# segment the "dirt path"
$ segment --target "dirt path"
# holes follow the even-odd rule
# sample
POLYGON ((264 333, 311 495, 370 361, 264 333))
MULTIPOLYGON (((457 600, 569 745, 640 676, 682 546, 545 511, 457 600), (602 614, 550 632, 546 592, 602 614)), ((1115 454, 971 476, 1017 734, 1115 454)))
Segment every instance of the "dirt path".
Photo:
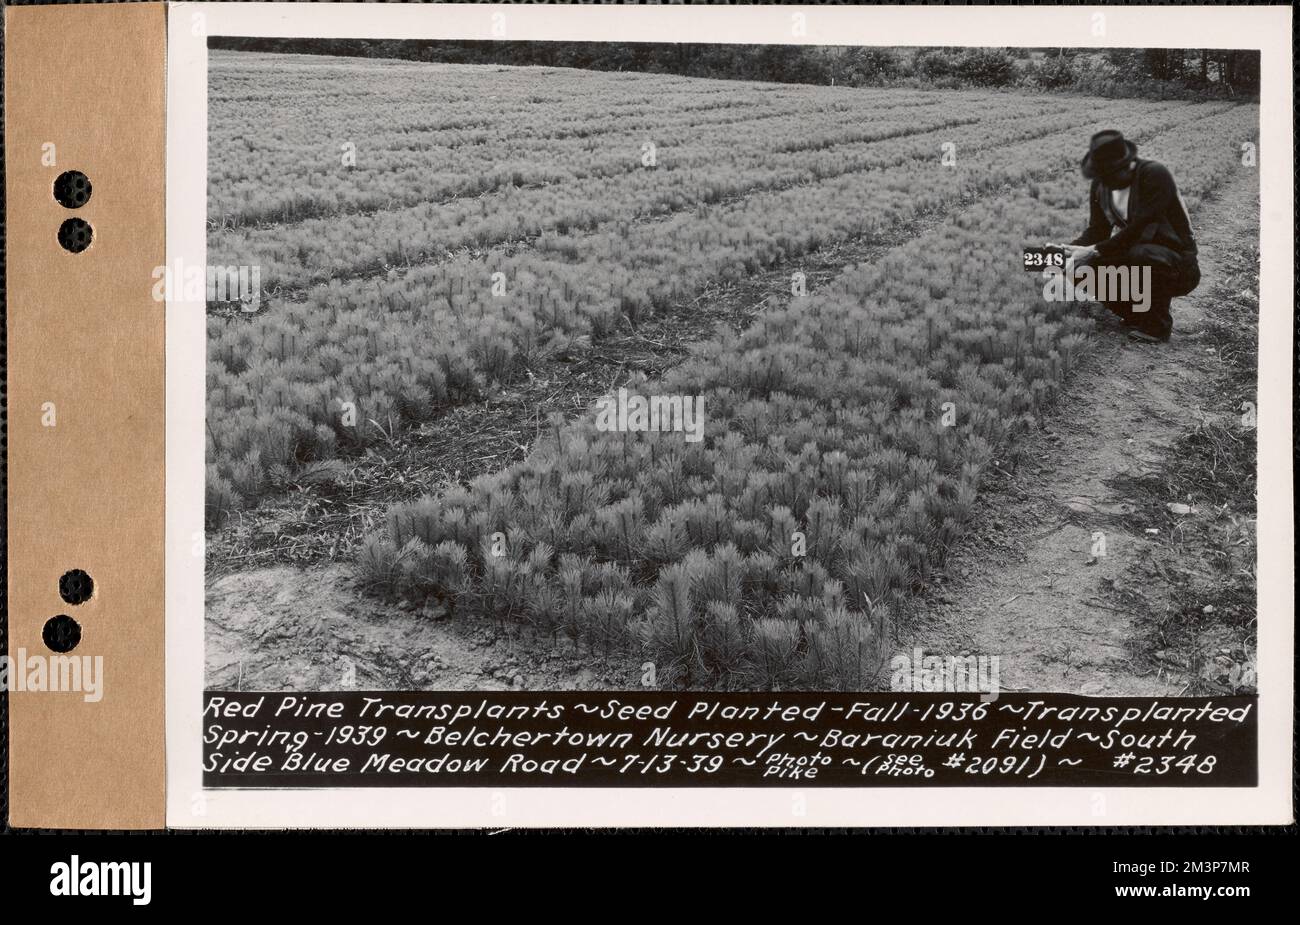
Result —
MULTIPOLYGON (((1118 695, 1178 694, 1190 681, 1176 666, 1155 665, 1136 642, 1136 612, 1117 605, 1144 546, 1160 542, 1180 514, 1154 518, 1134 484, 1153 480, 1175 441, 1196 423, 1235 413, 1215 390, 1216 346, 1199 336, 1214 306, 1223 255, 1257 240, 1259 215, 1255 176, 1243 175, 1220 189, 1195 217, 1203 281, 1197 292, 1174 302, 1175 333, 1167 345, 1131 344, 1108 318, 1100 347, 1072 379, 1046 429, 1021 445, 1015 458, 998 460, 993 483, 983 492, 975 517, 976 532, 964 539, 949 561, 948 576, 898 643, 905 651, 919 645, 932 654, 998 654, 1003 689, 1118 695)), ((1163 582, 1145 583, 1137 596, 1150 607, 1178 592, 1174 574, 1163 582)))
MULTIPOLYGON (((1114 602, 1151 530, 1169 526, 1143 523, 1138 503, 1122 486, 1155 474, 1174 441, 1199 417, 1214 416, 1214 345, 1197 336, 1212 305, 1220 254, 1258 234, 1254 176, 1230 182, 1196 217, 1204 283, 1193 296, 1175 301, 1175 338, 1165 346, 1130 345, 1112 325, 1062 396, 1048 427, 1019 446, 1014 458, 1001 459, 979 502, 974 529, 949 558, 948 578, 917 604, 920 611, 896 642, 904 652, 918 645, 933 654, 998 654, 1003 689, 1071 691, 1088 694, 1159 694, 1180 692, 1187 681, 1134 656, 1135 615, 1114 602), (1092 555, 1097 533, 1104 535, 1105 555, 1092 555)), ((433 614, 392 607, 359 593, 347 564, 306 567, 278 565, 226 574, 211 581, 206 594, 206 681, 208 688, 277 690, 376 689, 624 689, 638 687, 637 658, 602 659, 573 653, 565 646, 508 635, 490 626, 437 620, 433 614)), ((1172 587, 1146 587, 1144 599, 1172 593, 1172 587)))
POLYGON ((550 690, 631 688, 637 686, 634 660, 610 661, 572 653, 565 645, 507 635, 488 625, 440 621, 429 613, 396 607, 365 596, 356 589, 349 566, 333 565, 306 569, 289 566, 275 566, 227 575, 212 582, 206 594, 206 687, 227 690, 550 690))

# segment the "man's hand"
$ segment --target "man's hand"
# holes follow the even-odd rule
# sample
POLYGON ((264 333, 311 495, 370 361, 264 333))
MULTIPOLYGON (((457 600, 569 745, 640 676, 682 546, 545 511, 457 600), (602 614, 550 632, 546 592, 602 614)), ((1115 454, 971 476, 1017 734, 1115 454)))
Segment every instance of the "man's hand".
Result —
POLYGON ((1091 246, 1069 244, 1065 244, 1048 242, 1045 247, 1059 249, 1064 252, 1067 256, 1074 256, 1086 252, 1096 253, 1095 248, 1091 246))
POLYGON ((1065 272, 1068 278, 1073 278, 1076 267, 1087 263, 1096 257, 1098 253, 1095 247, 1069 244, 1049 244, 1048 247, 1058 247, 1066 254, 1065 272))

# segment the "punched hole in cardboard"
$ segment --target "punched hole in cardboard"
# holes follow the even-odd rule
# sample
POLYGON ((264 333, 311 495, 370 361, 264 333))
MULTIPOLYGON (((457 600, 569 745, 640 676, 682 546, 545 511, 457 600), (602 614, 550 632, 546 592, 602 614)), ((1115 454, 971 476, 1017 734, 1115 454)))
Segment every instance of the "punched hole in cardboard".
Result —
POLYGON ((82 569, 71 569, 63 574, 59 580, 59 592, 62 599, 68 604, 77 605, 84 603, 92 597, 94 589, 94 582, 90 575, 82 569))
POLYGON ((89 200, 92 192, 92 186, 89 179, 82 171, 70 170, 59 174, 53 184, 53 194, 56 201, 65 208, 72 209, 82 208, 89 200))
POLYGON ((78 622, 68 615, 61 614, 47 619, 42 631, 42 639, 47 648, 58 653, 66 653, 72 651, 79 643, 81 639, 81 628, 78 622))
POLYGON ((82 252, 91 245, 93 237, 93 229, 89 223, 79 218, 73 218, 62 222, 58 232, 58 241, 64 249, 74 254, 82 252))

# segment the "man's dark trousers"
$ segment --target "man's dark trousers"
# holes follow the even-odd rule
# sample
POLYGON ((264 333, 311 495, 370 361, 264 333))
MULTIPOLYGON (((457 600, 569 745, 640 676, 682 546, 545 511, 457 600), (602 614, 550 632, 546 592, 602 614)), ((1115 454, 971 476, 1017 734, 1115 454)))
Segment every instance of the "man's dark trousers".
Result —
POLYGON ((1195 255, 1188 255, 1158 244, 1143 243, 1133 245, 1125 253, 1089 263, 1097 270, 1105 268, 1128 268, 1130 282, 1136 283, 1143 267, 1150 267, 1149 303, 1146 312, 1131 301, 1104 301, 1104 305, 1123 320, 1125 325, 1162 340, 1168 339, 1172 330, 1170 306, 1172 298, 1186 295, 1195 289, 1200 280, 1200 271, 1195 255))

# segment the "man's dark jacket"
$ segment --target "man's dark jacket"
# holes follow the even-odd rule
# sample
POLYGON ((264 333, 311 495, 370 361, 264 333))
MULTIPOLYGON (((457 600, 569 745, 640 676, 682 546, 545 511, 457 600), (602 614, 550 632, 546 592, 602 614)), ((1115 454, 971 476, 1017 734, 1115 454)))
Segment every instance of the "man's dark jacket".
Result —
POLYGON ((1137 159, 1136 173, 1129 192, 1127 221, 1115 213, 1108 188, 1098 178, 1092 181, 1090 196, 1090 222, 1084 233, 1074 241, 1075 245, 1094 246, 1102 259, 1117 259, 1136 244, 1157 244, 1175 251, 1185 259, 1196 259, 1197 249, 1186 210, 1171 173, 1159 162, 1137 159))

